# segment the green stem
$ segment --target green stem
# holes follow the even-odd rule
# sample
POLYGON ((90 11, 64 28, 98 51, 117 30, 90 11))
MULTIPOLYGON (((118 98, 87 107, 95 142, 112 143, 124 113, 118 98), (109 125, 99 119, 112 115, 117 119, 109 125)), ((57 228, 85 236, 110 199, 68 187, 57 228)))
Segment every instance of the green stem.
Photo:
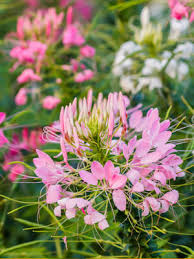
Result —
POLYGON ((55 239, 55 244, 56 248, 57 258, 63 258, 62 248, 61 247, 60 240, 59 239, 55 239))

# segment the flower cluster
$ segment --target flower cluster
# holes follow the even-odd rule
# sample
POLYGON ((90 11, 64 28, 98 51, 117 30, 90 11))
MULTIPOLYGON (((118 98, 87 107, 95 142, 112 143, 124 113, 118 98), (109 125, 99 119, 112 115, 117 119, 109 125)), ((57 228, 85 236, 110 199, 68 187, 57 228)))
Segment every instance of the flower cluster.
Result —
POLYGON ((171 16, 178 20, 180 20, 184 17, 189 18, 189 21, 192 22, 194 21, 194 9, 188 3, 192 1, 185 0, 187 1, 177 0, 168 0, 168 3, 171 10, 171 16), (190 14, 190 19, 189 17, 190 14))
MULTIPOLYGON (((72 1, 68 0, 60 0, 59 3, 59 7, 61 8, 65 8, 69 5, 71 4, 73 7, 77 15, 81 16, 84 20, 90 20, 92 16, 92 7, 88 0, 76 0, 72 1)), ((40 0, 25 0, 26 3, 28 7, 28 10, 32 10, 40 8, 42 3, 41 2, 40 0)))
POLYGON ((107 215, 112 211, 114 217, 115 210, 123 211, 134 208, 142 211, 142 216, 146 216, 150 213, 166 213, 172 205, 177 203, 179 195, 177 191, 172 189, 171 184, 178 177, 184 176, 184 173, 179 166, 182 162, 181 158, 175 154, 175 144, 170 140, 172 133, 170 130, 170 120, 161 121, 157 109, 149 109, 145 116, 143 114, 141 110, 141 104, 130 109, 130 100, 125 96, 120 93, 110 93, 107 99, 100 93, 96 101, 92 105, 92 91, 90 90, 87 97, 79 100, 77 105, 77 99, 61 110, 59 121, 44 129, 44 139, 49 142, 55 143, 60 146, 61 152, 55 158, 63 156, 63 161, 55 161, 47 154, 37 149, 38 158, 33 159, 36 167, 35 173, 42 181, 46 187, 46 203, 55 205, 54 212, 56 216, 61 217, 64 212, 67 219, 74 218, 78 213, 83 215, 85 224, 92 225, 98 223, 98 227, 103 230, 109 226, 107 215))
POLYGON ((149 13, 148 8, 144 8, 141 15, 141 19, 144 32, 139 34, 136 42, 130 41, 123 43, 120 48, 116 54, 114 62, 112 71, 115 76, 120 77, 120 84, 123 90, 127 92, 131 92, 134 94, 141 90, 143 87, 148 86, 150 91, 156 88, 163 88, 163 83, 162 79, 164 74, 168 77, 181 81, 188 75, 189 71, 189 67, 187 62, 191 57, 194 50, 194 44, 188 41, 182 44, 177 45, 172 52, 167 50, 160 52, 159 50, 153 58, 146 58, 147 52, 146 45, 147 33, 150 35, 147 31, 146 23, 149 25, 149 13))
POLYGON ((29 132, 28 128, 23 128, 22 133, 22 139, 20 140, 19 134, 14 133, 12 137, 12 140, 9 141, 8 147, 8 151, 4 153, 4 161, 2 167, 4 171, 9 171, 9 173, 8 177, 11 181, 15 181, 17 179, 18 175, 21 175, 25 170, 24 166, 21 164, 10 164, 10 162, 16 161, 20 161, 20 162, 24 161, 23 150, 30 152, 35 150, 45 143, 42 138, 42 132, 40 129, 36 129, 29 132))
MULTIPOLYGON (((27 94, 34 96, 40 97, 40 93, 41 89, 37 86, 41 84, 42 78, 46 79, 46 71, 54 69, 60 69, 61 73, 65 70, 73 74, 75 82, 80 83, 92 79, 95 73, 83 63, 87 60, 90 61, 95 54, 95 49, 85 43, 85 39, 80 32, 80 27, 79 23, 73 22, 73 8, 69 7, 66 13, 66 22, 65 29, 63 24, 64 16, 63 12, 57 14, 55 8, 39 10, 36 13, 32 12, 18 18, 17 25, 17 29, 16 33, 13 33, 8 37, 14 45, 10 52, 10 56, 16 61, 11 70, 13 71, 20 66, 22 66, 23 70, 21 74, 17 78, 17 82, 20 84, 25 84, 30 83, 26 87, 22 87, 17 94, 15 99, 16 105, 23 105, 27 103, 27 94), (72 58, 68 60, 69 64, 62 65, 57 64, 53 57, 54 49, 59 48, 62 53, 67 53, 72 47, 76 47, 76 53, 75 59, 72 58)), ((60 101, 59 97, 53 95, 53 98, 48 98, 43 100, 43 108, 47 109, 47 107, 55 107, 60 101), (46 101, 50 101, 48 105, 44 105, 46 101)), ((65 58, 62 55, 60 60, 65 58)), ((60 78, 56 80, 59 82, 60 78)))

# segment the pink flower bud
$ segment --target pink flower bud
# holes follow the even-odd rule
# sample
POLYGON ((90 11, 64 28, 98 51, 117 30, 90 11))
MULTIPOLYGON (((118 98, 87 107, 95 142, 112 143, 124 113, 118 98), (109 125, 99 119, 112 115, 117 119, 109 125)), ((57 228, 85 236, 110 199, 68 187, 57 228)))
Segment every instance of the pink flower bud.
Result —
POLYGON ((108 135, 109 137, 112 136, 114 127, 114 114, 112 110, 110 113, 108 125, 108 135))
POLYGON ((92 47, 88 45, 85 46, 80 49, 80 53, 83 57, 92 58, 95 54, 95 48, 92 47))
POLYGON ((92 99, 93 93, 91 88, 88 92, 87 101, 87 106, 89 113, 91 111, 92 103, 92 99))
POLYGON ((17 105, 21 106, 19 105, 25 105, 27 102, 27 89, 25 88, 21 88, 17 94, 15 98, 15 101, 16 105, 17 105))
POLYGON ((65 163, 68 164, 68 160, 67 153, 65 146, 65 144, 63 138, 61 138, 60 141, 61 148, 64 160, 65 163))
POLYGON ((51 110, 57 106, 61 101, 59 98, 52 96, 48 96, 44 98, 43 101, 43 105, 42 103, 43 108, 48 109, 46 110, 51 110))

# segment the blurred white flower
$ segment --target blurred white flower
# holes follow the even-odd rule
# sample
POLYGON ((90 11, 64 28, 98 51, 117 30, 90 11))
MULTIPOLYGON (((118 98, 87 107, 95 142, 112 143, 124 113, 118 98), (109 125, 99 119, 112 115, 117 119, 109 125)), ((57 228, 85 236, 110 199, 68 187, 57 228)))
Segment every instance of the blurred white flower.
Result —
POLYGON ((130 58, 128 56, 142 49, 141 48, 141 47, 133 42, 132 41, 128 41, 121 45, 120 48, 116 54, 114 62, 112 71, 115 76, 120 76, 124 73, 128 71, 130 71, 131 67, 133 63, 133 60, 130 58))
POLYGON ((179 44, 174 51, 174 53, 177 53, 176 58, 180 58, 189 59, 191 56, 192 55, 194 54, 194 44, 190 42, 186 42, 183 44, 179 44))
POLYGON ((125 92, 132 92, 132 94, 136 94, 138 90, 136 89, 135 84, 135 80, 133 80, 131 76, 129 76, 123 75, 120 79, 120 84, 122 88, 125 92))
POLYGON ((142 70, 142 74, 145 75, 151 75, 155 73, 160 71, 162 68, 162 64, 160 60, 152 58, 147 58, 149 59, 146 59, 144 64, 145 64, 143 69, 142 70))
POLYGON ((172 18, 170 22, 170 30, 169 39, 176 40, 180 37, 180 35, 187 31, 187 30, 189 27, 189 20, 185 18, 184 18, 180 20, 178 20, 174 18, 172 18))
POLYGON ((183 80, 188 73, 189 72, 189 68, 187 64, 184 62, 180 62, 178 66, 177 72, 178 78, 179 81, 183 80))
POLYGON ((144 7, 141 13, 140 18, 141 23, 142 27, 147 27, 145 26, 149 25, 150 21, 150 16, 149 9, 146 5, 146 7, 144 7))
POLYGON ((139 90, 146 86, 148 86, 150 90, 153 90, 155 88, 160 88, 162 87, 162 83, 159 77, 142 77, 138 79, 137 89, 139 90))
POLYGON ((157 18, 161 19, 160 22, 164 22, 164 19, 162 19, 167 6, 166 2, 162 0, 155 0, 153 1, 152 1, 148 4, 150 12, 150 16, 159 19, 157 18))

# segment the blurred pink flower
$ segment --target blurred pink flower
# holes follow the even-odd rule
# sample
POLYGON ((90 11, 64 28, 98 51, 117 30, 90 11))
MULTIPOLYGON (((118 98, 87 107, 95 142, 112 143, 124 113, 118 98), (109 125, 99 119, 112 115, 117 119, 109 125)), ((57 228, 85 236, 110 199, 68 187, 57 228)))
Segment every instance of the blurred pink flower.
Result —
POLYGON ((84 37, 81 35, 79 31, 75 25, 72 24, 67 26, 63 33, 63 44, 68 47, 75 45, 76 46, 81 46, 85 41, 84 37))
POLYGON ((21 106, 19 105, 25 105, 27 102, 27 89, 25 88, 21 88, 15 97, 15 101, 16 105, 17 105, 21 106))
POLYGON ((80 53, 83 57, 92 58, 95 54, 95 48, 92 47, 88 45, 85 46, 80 49, 80 53))
POLYGON ((16 180, 19 174, 20 176, 25 170, 24 166, 20 164, 17 164, 15 165, 12 167, 11 167, 9 176, 8 177, 12 182, 16 181, 16 180))
MULTIPOLYGON (((73 6, 73 7, 77 14, 82 16, 85 20, 90 20, 92 15, 92 8, 90 4, 89 6, 89 1, 85 0, 75 0, 73 6)), ((60 7, 64 7, 68 6, 68 4, 72 1, 68 0, 60 0, 60 7)))
POLYGON ((20 83, 20 84, 32 81, 41 81, 41 77, 34 73, 35 72, 31 69, 25 69, 22 73, 17 79, 18 83, 20 83))
MULTIPOLYGON (((2 130, 0 128, 0 149, 4 144, 9 143, 8 139, 6 138, 2 130)), ((3 123, 6 117, 6 114, 4 112, 0 112, 0 124, 3 123)))
POLYGON ((42 103, 43 108, 50 110, 51 110, 57 106, 61 101, 60 99, 54 96, 48 96, 44 98, 43 101, 43 105, 42 103))
POLYGON ((180 20, 184 17, 187 17, 188 19, 188 11, 187 7, 182 4, 179 2, 172 8, 172 12, 171 15, 172 17, 178 19, 176 20, 180 20))
POLYGON ((82 72, 77 73, 75 76, 75 82, 80 83, 85 82, 83 81, 91 80, 93 78, 94 74, 94 72, 92 70, 88 69, 87 69, 82 72))

